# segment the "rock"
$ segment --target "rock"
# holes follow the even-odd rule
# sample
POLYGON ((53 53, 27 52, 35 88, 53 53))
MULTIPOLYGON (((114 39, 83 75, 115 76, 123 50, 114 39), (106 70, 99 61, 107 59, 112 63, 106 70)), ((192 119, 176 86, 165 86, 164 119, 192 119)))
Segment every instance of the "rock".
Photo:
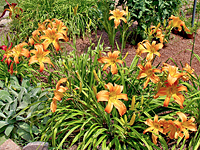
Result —
POLYGON ((37 141, 39 142, 34 142, 30 143, 24 147, 23 146, 23 150, 48 150, 48 143, 37 141))
POLYGON ((0 27, 3 27, 8 25, 11 21, 10 19, 4 19, 0 21, 0 27))
POLYGON ((21 150, 21 148, 15 143, 10 139, 6 140, 0 147, 0 150, 21 150))
MULTIPOLYGON (((9 11, 6 11, 6 12, 2 18, 0 19, 4 18, 4 19, 8 17, 9 17, 9 11)), ((1 13, 0 15, 1 17, 1 13)))

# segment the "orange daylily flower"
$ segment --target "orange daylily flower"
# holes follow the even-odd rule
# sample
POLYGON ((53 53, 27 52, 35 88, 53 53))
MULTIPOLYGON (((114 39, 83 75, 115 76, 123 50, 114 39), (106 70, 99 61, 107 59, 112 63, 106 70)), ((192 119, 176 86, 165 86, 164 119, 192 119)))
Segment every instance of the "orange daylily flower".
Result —
POLYGON ((194 76, 192 77, 196 78, 194 74, 193 75, 194 70, 195 69, 191 68, 191 66, 186 63, 185 66, 186 67, 182 69, 184 70, 188 73, 186 75, 182 76, 182 77, 184 81, 188 81, 191 76, 194 76))
POLYGON ((175 101, 179 104, 181 109, 183 108, 183 103, 185 98, 184 97, 181 93, 178 92, 182 91, 186 91, 187 93, 187 87, 183 86, 178 86, 178 80, 173 84, 172 85, 167 82, 165 85, 165 87, 161 87, 157 93, 154 97, 155 99, 159 97, 159 96, 163 96, 166 95, 166 98, 164 102, 164 106, 167 107, 170 101, 170 98, 173 97, 175 101))
POLYGON ((24 11, 20 8, 15 6, 18 5, 16 3, 12 3, 11 5, 6 1, 8 0, 5 0, 9 7, 9 9, 7 8, 6 10, 5 8, 1 16, 0 17, 1 18, 5 15, 6 11, 9 11, 9 18, 11 19, 13 13, 15 13, 16 15, 17 18, 19 15, 19 13, 20 12, 16 13, 17 9, 19 11, 19 9, 22 13, 24 11))
POLYGON ((168 64, 164 63, 164 68, 163 66, 162 71, 168 71, 168 73, 167 80, 170 85, 174 84, 177 80, 187 74, 185 73, 179 73, 178 71, 178 67, 172 66, 168 64))
POLYGON ((176 121, 169 120, 168 121, 164 121, 163 124, 163 133, 166 134, 167 132, 171 140, 172 139, 177 139, 179 137, 183 137, 183 133, 182 135, 180 128, 181 130, 181 125, 177 123, 174 122, 176 121))
POLYGON ((56 90, 54 92, 54 96, 52 101, 51 104, 50 108, 52 112, 55 112, 57 108, 57 100, 59 100, 59 101, 63 98, 64 94, 64 92, 65 92, 69 89, 66 87, 61 85, 62 83, 67 82, 67 78, 63 78, 61 79, 60 79, 56 85, 56 90))
POLYGON ((43 39, 45 39, 43 43, 42 44, 44 45, 44 49, 47 49, 49 45, 50 44, 52 43, 56 50, 57 52, 60 48, 59 43, 59 39, 63 39, 65 40, 64 36, 63 35, 63 34, 57 32, 57 29, 55 28, 52 29, 48 28, 49 29, 42 31, 46 34, 44 36, 43 34, 40 38, 40 40, 43 39))
POLYGON ((194 124, 195 118, 193 117, 187 121, 187 117, 184 113, 180 112, 177 112, 177 116, 178 114, 182 121, 181 124, 181 132, 182 130, 185 136, 185 139, 188 139, 189 138, 189 134, 187 130, 186 129, 190 130, 191 131, 197 131, 197 128, 195 122, 194 124))
POLYGON ((105 90, 98 92, 96 96, 97 98, 97 102, 102 101, 108 101, 108 103, 105 109, 106 112, 109 113, 112 111, 113 105, 118 109, 120 116, 124 115, 125 114, 127 109, 126 108, 126 107, 123 102, 117 99, 125 99, 123 100, 128 101, 128 99, 127 94, 123 94, 121 93, 123 89, 123 86, 122 86, 115 84, 114 87, 112 83, 109 83, 105 85, 105 88, 109 90, 110 91, 105 90))
POLYGON ((112 11, 110 9, 110 14, 113 14, 113 16, 111 16, 110 15, 109 20, 114 19, 115 27, 116 29, 120 23, 120 19, 124 21, 126 24, 127 22, 127 21, 123 16, 127 14, 127 12, 123 10, 121 11, 118 9, 116 9, 112 11))
MULTIPOLYGON (((155 26, 154 26, 150 27, 151 32, 150 30, 150 33, 151 35, 154 34, 156 39, 157 38, 158 38, 162 44, 164 41, 164 35, 162 34, 162 30, 159 28, 155 26)), ((165 39, 165 41, 166 41, 166 40, 165 39)))
POLYGON ((149 61, 153 60, 153 56, 154 54, 160 57, 160 53, 157 51, 163 48, 163 44, 161 43, 156 44, 156 41, 153 41, 151 46, 151 44, 150 44, 148 40, 145 40, 143 41, 138 44, 138 48, 140 49, 140 53, 143 53, 148 52, 146 59, 148 61, 149 61))
POLYGON ((19 63, 19 59, 17 59, 21 56, 24 56, 28 58, 30 57, 30 54, 28 49, 22 47, 29 45, 25 42, 23 42, 17 45, 12 49, 13 53, 14 54, 12 54, 14 58, 14 61, 17 65, 19 63))
POLYGON ((152 135, 152 139, 154 144, 157 144, 157 139, 158 137, 154 134, 159 134, 159 132, 163 133, 163 129, 161 127, 162 124, 161 123, 163 120, 162 119, 158 121, 158 115, 155 115, 154 120, 154 122, 152 119, 148 118, 145 122, 146 125, 150 126, 150 127, 144 130, 143 133, 144 135, 146 132, 153 131, 152 135))
POLYGON ((146 50, 144 46, 143 47, 142 42, 139 42, 137 45, 136 55, 141 56, 141 54, 142 54, 144 50, 146 50))
POLYGON ((56 28, 57 30, 57 32, 62 33, 65 39, 64 38, 65 42, 68 42, 69 41, 69 37, 68 39, 67 34, 68 29, 61 20, 59 20, 55 18, 51 20, 53 21, 49 23, 48 27, 51 28, 56 28), (56 22, 53 22, 54 21, 56 22))
POLYGON ((179 17, 174 17, 176 16, 171 15, 171 17, 169 17, 169 21, 168 26, 169 28, 171 26, 175 28, 176 26, 178 28, 179 32, 183 29, 181 28, 184 27, 184 30, 188 32, 190 32, 190 31, 186 26, 184 21, 183 23, 182 19, 181 21, 179 17))
POLYGON ((44 46, 41 44, 35 44, 34 46, 36 50, 32 50, 29 52, 35 54, 35 55, 31 57, 29 61, 29 65, 37 62, 40 64, 40 71, 41 73, 44 69, 44 63, 48 63, 52 65, 54 68, 54 66, 51 61, 49 57, 44 57, 50 53, 50 51, 44 49, 44 46))
POLYGON ((32 32, 32 38, 29 38, 29 42, 28 43, 32 46, 36 43, 40 43, 40 39, 39 38, 40 34, 39 30, 36 30, 32 32))
POLYGON ((117 69, 116 63, 119 62, 117 63, 123 64, 123 61, 116 58, 120 57, 118 56, 120 52, 118 51, 114 51, 113 53, 109 52, 108 55, 108 57, 102 57, 98 59, 98 62, 101 63, 106 63, 104 67, 103 68, 104 72, 110 65, 111 67, 111 73, 113 74, 117 74, 118 70, 117 69))
POLYGON ((144 67, 140 64, 137 66, 139 67, 141 71, 140 71, 138 76, 137 79, 138 79, 142 78, 147 77, 145 84, 144 82, 144 88, 143 86, 144 90, 148 84, 148 83, 150 80, 154 83, 158 83, 156 82, 160 81, 159 77, 154 74, 156 72, 161 73, 161 70, 157 69, 152 69, 151 63, 149 60, 149 63, 148 61, 144 67))

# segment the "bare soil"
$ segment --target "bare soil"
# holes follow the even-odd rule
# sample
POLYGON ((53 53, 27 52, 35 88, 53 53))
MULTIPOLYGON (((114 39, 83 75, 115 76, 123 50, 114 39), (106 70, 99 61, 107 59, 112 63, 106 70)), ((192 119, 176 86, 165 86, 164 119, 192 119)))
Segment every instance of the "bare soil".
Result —
MULTIPOLYGON (((156 57, 156 58, 153 65, 156 66, 160 63, 161 67, 163 63, 167 61, 167 63, 171 65, 175 65, 173 61, 170 59, 172 59, 176 62, 179 67, 179 69, 182 69, 182 64, 185 68, 185 63, 191 64, 190 63, 191 56, 191 52, 193 45, 193 41, 194 39, 190 39, 184 38, 182 36, 171 33, 170 39, 168 43, 160 50, 161 57, 156 57)), ((130 66, 131 63, 136 53, 137 46, 132 45, 129 43, 127 43, 125 48, 122 53, 124 57, 128 51, 128 55, 125 60, 127 65, 130 66)), ((97 31, 97 39, 94 32, 90 39, 97 45, 98 41, 98 40, 101 36, 101 43, 104 42, 104 47, 110 47, 108 37, 106 32, 104 31, 97 31)), ((87 47, 90 45, 89 38, 84 38, 86 39, 77 39, 76 42, 76 46, 77 50, 81 53, 87 51, 87 47)), ((198 29, 195 40, 194 53, 200 56, 200 29, 198 29)), ((195 56, 192 60, 191 68, 192 67, 195 71, 198 76, 200 75, 200 62, 195 56)), ((68 51, 74 50, 69 45, 65 45, 67 50, 68 51)), ((119 42, 119 37, 116 38, 119 44, 119 48, 121 45, 119 42)), ((118 50, 117 49, 116 45, 114 50, 118 50)), ((74 42, 70 41, 72 45, 73 43, 74 42)))

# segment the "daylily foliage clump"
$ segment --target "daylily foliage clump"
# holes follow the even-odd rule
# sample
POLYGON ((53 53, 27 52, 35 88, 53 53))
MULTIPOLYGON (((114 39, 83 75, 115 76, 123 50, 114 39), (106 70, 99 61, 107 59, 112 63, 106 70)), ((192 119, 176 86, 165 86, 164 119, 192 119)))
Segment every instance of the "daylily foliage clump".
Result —
MULTIPOLYGON (((41 82, 46 81, 40 85, 44 90, 47 88, 52 97, 48 97, 49 101, 41 102, 45 104, 48 108, 38 111, 40 117, 46 116, 50 117, 45 126, 42 130, 41 140, 52 140, 52 146, 59 148, 63 146, 65 141, 69 141, 68 145, 71 146, 76 143, 79 143, 78 149, 96 149, 102 146, 102 149, 111 149, 116 145, 116 149, 137 148, 144 148, 145 144, 148 148, 152 145, 156 147, 159 136, 168 137, 172 139, 184 138, 189 139, 189 131, 197 131, 197 125, 194 117, 191 112, 187 121, 188 111, 184 109, 189 107, 188 102, 193 95, 188 96, 191 88, 187 83, 197 78, 192 68, 187 63, 181 71, 178 67, 166 62, 158 66, 154 66, 153 63, 157 56, 161 56, 159 51, 163 51, 164 44, 168 42, 167 33, 160 23, 156 26, 151 26, 146 34, 148 34, 146 39, 138 43, 136 53, 130 66, 127 66, 125 59, 128 53, 123 57, 123 46, 120 51, 118 46, 112 50, 106 52, 100 39, 96 47, 94 48, 95 44, 90 41, 91 46, 87 48, 87 52, 82 54, 77 51, 75 38, 72 44, 68 43, 74 50, 69 52, 61 46, 61 42, 68 42, 68 27, 60 20, 55 18, 48 19, 38 24, 38 28, 32 32, 32 36, 27 38, 26 40, 16 45, 13 44, 0 46, 3 51, 1 61, 5 61, 9 73, 18 75, 21 66, 25 66, 27 70, 23 71, 38 77, 41 82), (152 132, 152 144, 150 142, 147 132, 152 132), (44 79, 39 75, 44 75, 44 79), (176 119, 178 114, 180 119, 176 119), (151 116, 155 116, 153 121, 151 116), (39 66, 39 72, 37 71, 39 66)), ((114 19, 113 32, 122 26, 131 27, 126 25, 132 21, 124 17, 129 15, 127 7, 127 11, 118 9, 110 10, 110 16, 106 19, 112 24, 111 20, 114 19)), ((186 28, 183 23, 175 25, 176 19, 173 15, 168 22, 169 33, 173 27, 182 27, 186 28)), ((78 5, 72 9, 76 17, 79 6, 78 5)), ((121 33, 127 33, 122 31, 121 33)))

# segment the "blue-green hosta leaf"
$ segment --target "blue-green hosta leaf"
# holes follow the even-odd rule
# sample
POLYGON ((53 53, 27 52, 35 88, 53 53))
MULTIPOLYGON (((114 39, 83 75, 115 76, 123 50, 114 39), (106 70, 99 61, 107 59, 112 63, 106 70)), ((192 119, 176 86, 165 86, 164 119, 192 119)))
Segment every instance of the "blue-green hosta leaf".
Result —
POLYGON ((27 90, 24 88, 22 88, 18 95, 18 100, 20 103, 23 97, 24 93, 27 93, 27 90))
POLYGON ((35 135, 38 135, 40 133, 38 128, 35 126, 34 127, 33 125, 32 130, 35 135))
POLYGON ((10 110, 15 111, 16 111, 17 107, 17 101, 18 103, 17 98, 13 101, 14 102, 10 104, 10 110))
POLYGON ((37 96, 37 93, 38 95, 41 91, 41 88, 35 88, 31 90, 32 95, 30 96, 32 97, 37 96))
POLYGON ((28 103, 24 101, 22 101, 18 107, 17 110, 23 109, 28 106, 28 103))
POLYGON ((0 117, 6 118, 6 117, 1 111, 0 113, 0 117))
POLYGON ((17 130, 17 134, 25 140, 27 141, 31 140, 31 136, 30 133, 29 133, 24 130, 20 128, 17 130))
POLYGON ((20 88, 19 82, 16 76, 10 76, 10 81, 11 85, 15 85, 15 88, 18 87, 20 88))
POLYGON ((23 122, 19 122, 21 123, 18 123, 19 127, 27 132, 30 132, 30 127, 27 123, 23 122))
POLYGON ((21 85, 26 88, 30 87, 30 79, 29 78, 25 78, 22 80, 22 84, 21 85))
POLYGON ((9 136, 12 131, 14 127, 14 125, 9 125, 6 129, 4 133, 8 136, 9 136))
POLYGON ((7 104, 3 103, 0 99, 0 106, 5 106, 7 104))
POLYGON ((0 90, 0 99, 1 99, 5 102, 7 102, 11 103, 12 102, 12 98, 11 100, 10 96, 9 92, 8 92, 4 90, 0 90))
POLYGON ((16 116, 16 120, 18 121, 26 119, 25 118, 21 116, 16 116))
POLYGON ((5 121, 0 121, 0 128, 4 127, 5 126, 9 124, 5 121))

